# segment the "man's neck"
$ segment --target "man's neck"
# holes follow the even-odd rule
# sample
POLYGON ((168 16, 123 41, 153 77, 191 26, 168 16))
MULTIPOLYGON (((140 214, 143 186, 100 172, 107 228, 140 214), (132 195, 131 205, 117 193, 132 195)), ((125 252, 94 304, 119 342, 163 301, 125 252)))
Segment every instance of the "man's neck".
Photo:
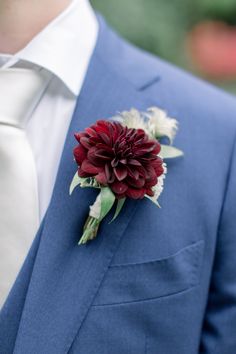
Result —
POLYGON ((56 17, 70 4, 72 0, 0 0, 0 53, 13 54, 25 47, 33 38, 36 35, 50 22, 56 17))

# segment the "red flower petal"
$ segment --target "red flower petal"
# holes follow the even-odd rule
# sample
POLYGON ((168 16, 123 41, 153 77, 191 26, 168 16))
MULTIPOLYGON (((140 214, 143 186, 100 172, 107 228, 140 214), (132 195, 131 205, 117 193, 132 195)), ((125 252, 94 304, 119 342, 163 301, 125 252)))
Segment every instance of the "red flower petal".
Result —
POLYGON ((147 195, 151 197, 155 196, 154 195, 154 191, 153 193, 152 189, 147 189, 146 192, 147 195))
POLYGON ((80 142, 81 137, 87 136, 86 135, 86 133, 84 132, 78 132, 80 133, 75 133, 74 135, 77 141, 80 142))
POLYGON ((132 158, 128 160, 128 164, 136 166, 142 166, 140 162, 138 160, 134 159, 132 159, 132 158))
POLYGON ((88 127, 90 128, 86 128, 85 131, 89 136, 93 137, 97 137, 97 135, 96 131, 92 128, 88 127))
POLYGON ((115 167, 114 170, 115 175, 119 181, 120 181, 124 180, 127 176, 128 172, 127 173, 127 168, 124 166, 120 165, 119 167, 115 167))
POLYGON ((89 160, 85 160, 82 162, 81 169, 82 171, 88 173, 86 174, 91 174, 91 176, 98 174, 100 172, 98 167, 94 166, 89 160))
POLYGON ((86 149, 90 149, 92 147, 89 141, 89 138, 85 137, 81 137, 80 140, 80 144, 82 144, 86 149))
POLYGON ((113 183, 115 180, 115 174, 113 172, 113 168, 112 170, 108 164, 105 165, 105 170, 106 178, 108 182, 109 183, 113 183))
POLYGON ((161 150, 161 146, 159 142, 156 141, 154 150, 152 152, 153 154, 158 155, 159 154, 161 150))
POLYGON ((146 189, 144 188, 138 189, 129 187, 127 191, 126 190, 126 195, 131 198, 134 199, 139 199, 143 198, 146 192, 146 189))
POLYGON ((103 171, 101 172, 97 175, 95 177, 96 181, 102 185, 107 185, 108 183, 105 172, 103 171))
POLYGON ((120 195, 118 194, 123 194, 127 191, 128 187, 125 183, 117 181, 115 182, 111 185, 112 190, 114 193, 120 195))
POLYGON ((106 133, 102 132, 98 133, 99 137, 100 136, 104 143, 108 145, 108 147, 111 143, 111 139, 106 133))
POLYGON ((139 177, 139 173, 138 169, 133 166, 127 166, 128 175, 132 178, 138 180, 139 177))
POLYGON ((142 177, 141 177, 137 180, 131 178, 127 178, 127 182, 129 185, 129 186, 137 188, 141 188, 144 187, 145 183, 145 179, 142 177))
POLYGON ((84 178, 92 176, 91 175, 87 173, 82 170, 80 169, 82 168, 79 168, 78 173, 79 177, 84 178))
POLYGON ((140 156, 144 154, 146 154, 154 151, 152 150, 155 150, 156 146, 156 139, 155 141, 151 140, 150 140, 147 142, 142 144, 142 146, 140 148, 136 149, 136 156, 140 156))
POLYGON ((154 186, 158 183, 158 179, 157 176, 153 176, 155 177, 146 180, 145 185, 146 188, 150 188, 154 186))
POLYGON ((87 153, 87 151, 83 146, 79 145, 75 148, 74 149, 74 156, 76 161, 78 165, 81 165, 83 161, 86 157, 87 153))
POLYGON ((108 152, 105 150, 100 150, 95 146, 88 150, 87 157, 89 161, 93 164, 97 166, 103 166, 105 162, 110 160, 112 158, 109 156, 109 152, 108 152))

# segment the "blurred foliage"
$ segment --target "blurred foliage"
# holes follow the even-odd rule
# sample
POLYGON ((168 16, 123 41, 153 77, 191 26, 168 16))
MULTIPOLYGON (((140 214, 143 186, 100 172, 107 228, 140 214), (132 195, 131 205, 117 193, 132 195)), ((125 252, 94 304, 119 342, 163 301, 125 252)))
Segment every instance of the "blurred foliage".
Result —
MULTIPOLYGON (((196 23, 204 20, 211 19, 222 20, 230 24, 236 24, 236 0, 134 0, 91 0, 92 4, 97 11, 102 13, 110 25, 118 31, 123 36, 135 44, 163 58, 187 69, 191 69, 186 52, 185 44, 187 34, 196 23)), ((232 89, 232 82, 229 87, 232 89)))
POLYGON ((93 0, 92 4, 104 15, 108 22, 124 36, 134 43, 143 48, 167 59, 171 59, 177 63, 182 61, 182 54, 179 45, 182 45, 182 40, 185 35, 186 31, 190 26, 194 16, 195 11, 187 5, 191 0, 174 0, 170 1, 162 0, 93 0))
POLYGON ((236 1, 234 0, 199 0, 197 1, 199 8, 199 12, 203 15, 201 16, 210 18, 209 17, 222 20, 231 24, 235 24, 236 22, 236 1))

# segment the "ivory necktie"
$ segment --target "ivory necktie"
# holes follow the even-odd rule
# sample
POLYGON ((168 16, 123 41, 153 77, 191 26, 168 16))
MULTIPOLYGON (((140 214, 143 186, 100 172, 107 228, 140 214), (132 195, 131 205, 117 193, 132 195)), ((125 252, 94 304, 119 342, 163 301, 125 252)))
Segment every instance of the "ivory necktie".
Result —
POLYGON ((26 135, 25 127, 28 120, 44 91, 48 82, 47 74, 43 71, 37 71, 25 69, 11 69, 0 69, 0 309, 4 302, 13 284, 28 251, 33 239, 39 225, 38 198, 36 169, 33 154, 26 135))

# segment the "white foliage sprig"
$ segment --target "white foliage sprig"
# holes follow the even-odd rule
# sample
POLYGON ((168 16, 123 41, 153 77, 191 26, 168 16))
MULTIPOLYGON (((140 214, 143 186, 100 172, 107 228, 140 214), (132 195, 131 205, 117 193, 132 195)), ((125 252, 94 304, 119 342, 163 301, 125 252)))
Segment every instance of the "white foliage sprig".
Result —
POLYGON ((162 110, 157 107, 152 107, 148 109, 149 110, 145 114, 147 118, 147 122, 148 130, 153 137, 157 139, 158 139, 162 137, 167 137, 169 140, 171 145, 172 144, 176 135, 178 128, 178 122, 176 119, 168 117, 166 112, 162 110))
POLYGON ((150 138, 159 140, 164 137, 168 138, 170 145, 161 145, 162 149, 160 154, 163 159, 168 159, 183 156, 183 152, 175 147, 172 146, 175 137, 178 130, 178 122, 176 119, 168 117, 167 113, 163 110, 157 107, 151 107, 145 112, 141 112, 133 108, 129 111, 123 111, 111 119, 119 122, 123 125, 129 128, 138 129, 143 129, 150 138))

